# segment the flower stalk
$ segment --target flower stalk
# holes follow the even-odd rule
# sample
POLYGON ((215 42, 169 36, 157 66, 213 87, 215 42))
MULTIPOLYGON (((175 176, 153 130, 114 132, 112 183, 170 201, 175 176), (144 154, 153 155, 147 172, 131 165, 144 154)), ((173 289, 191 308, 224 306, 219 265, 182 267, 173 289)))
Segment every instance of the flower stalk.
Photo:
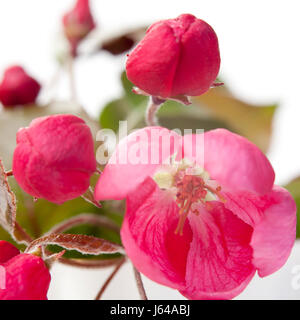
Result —
POLYGON ((126 260, 126 258, 124 258, 118 263, 113 271, 107 279, 101 288, 96 297, 95 300, 101 300, 102 297, 108 286, 120 269, 126 260))
POLYGON ((154 96, 151 96, 149 100, 149 103, 146 112, 146 116, 145 118, 147 126, 154 126, 158 125, 158 123, 156 115, 158 111, 161 106, 165 101, 165 100, 159 98, 154 96))
POLYGON ((148 300, 146 293, 141 276, 140 272, 134 267, 133 267, 135 278, 137 286, 141 300, 148 300))

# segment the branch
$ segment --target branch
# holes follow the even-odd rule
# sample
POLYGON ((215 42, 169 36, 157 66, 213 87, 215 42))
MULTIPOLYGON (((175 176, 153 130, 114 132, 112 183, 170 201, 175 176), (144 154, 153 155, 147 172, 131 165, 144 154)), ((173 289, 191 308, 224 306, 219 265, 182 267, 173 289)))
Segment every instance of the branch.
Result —
POLYGON ((84 224, 88 224, 101 227, 105 227, 110 229, 118 233, 119 233, 120 229, 120 227, 115 223, 106 217, 94 214, 79 214, 79 215, 72 217, 69 219, 67 219, 53 227, 47 234, 57 233, 61 233, 75 226, 81 225, 84 224))
POLYGON ((17 221, 15 221, 15 225, 14 232, 13 236, 18 243, 22 243, 28 245, 32 242, 33 239, 31 237, 21 226, 17 221))
POLYGON ((137 286, 140 296, 141 300, 148 300, 145 290, 142 280, 140 272, 133 266, 134 273, 137 286))
POLYGON ((100 300, 106 289, 110 283, 126 260, 124 257, 118 264, 110 275, 105 282, 98 293, 95 299, 96 300, 100 300))
POLYGON ((110 267, 119 263, 125 259, 122 257, 118 258, 104 259, 98 260, 100 259, 95 260, 87 259, 71 259, 65 258, 61 257, 63 258, 59 258, 59 262, 63 264, 72 266, 77 267, 93 269, 100 268, 110 267))

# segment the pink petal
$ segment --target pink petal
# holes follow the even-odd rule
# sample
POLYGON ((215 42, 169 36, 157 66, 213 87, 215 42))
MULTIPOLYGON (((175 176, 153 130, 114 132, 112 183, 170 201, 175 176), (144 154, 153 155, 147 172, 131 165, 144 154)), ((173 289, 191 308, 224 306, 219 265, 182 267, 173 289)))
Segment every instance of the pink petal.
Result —
POLYGON ((224 206, 231 211, 246 223, 253 227, 262 219, 266 205, 264 198, 254 193, 245 191, 237 191, 235 192, 223 192, 222 195, 226 200, 224 206))
POLYGON ((160 127, 148 127, 143 129, 138 130, 122 140, 121 141, 105 168, 95 188, 95 200, 101 200, 112 199, 119 200, 125 198, 129 192, 134 190, 147 177, 153 175, 157 168, 177 150, 181 141, 181 136, 167 129, 160 127), (157 135, 161 139, 152 138, 157 135), (164 142, 169 141, 169 145, 164 142))
MULTIPOLYGON (((272 188, 274 181, 275 175, 272 167, 266 156, 262 153, 258 147, 246 139, 225 129, 218 129, 209 131, 204 134, 204 167, 209 173, 212 179, 218 180, 222 187, 235 190, 247 190, 262 194, 269 192, 272 188)), ((196 135, 186 135, 184 138, 184 153, 186 157, 194 157, 192 150, 196 149, 196 135)), ((203 165, 203 161, 200 155, 196 160, 199 165, 203 165)))
POLYGON ((14 153, 13 162, 13 170, 15 178, 24 191, 37 198, 44 198, 52 202, 60 204, 71 199, 76 198, 86 192, 90 184, 90 178, 96 169, 96 161, 94 153, 94 144, 91 132, 89 128, 82 119, 72 115, 54 115, 33 120, 29 127, 20 129, 17 134, 17 146, 14 153))
POLYGON ((94 154, 94 144, 92 134, 90 129, 82 119, 76 116, 68 114, 59 114, 55 115, 49 116, 34 119, 28 128, 23 128, 18 131, 17 136, 17 143, 21 142, 29 144, 34 149, 43 157, 46 164, 62 171, 65 170, 79 170, 83 172, 92 173, 95 171, 96 165, 96 160, 94 154), (82 156, 84 153, 85 157, 82 156))
POLYGON ((31 194, 38 198, 44 198, 54 203, 61 204, 68 200, 76 198, 80 195, 85 193, 90 184, 90 173, 74 169, 66 170, 57 169, 55 173, 55 179, 49 179, 54 172, 53 168, 48 166, 48 164, 44 162, 42 158, 37 155, 33 150, 31 159, 28 163, 28 167, 35 168, 39 168, 39 170, 27 170, 27 176, 28 185, 34 190, 31 194), (39 174, 43 171, 43 175, 39 174))
POLYGON ((174 234, 175 229, 178 222, 179 213, 179 209, 172 197, 167 191, 160 190, 156 184, 151 178, 147 178, 138 188, 136 191, 127 198, 127 210, 121 233, 122 241, 128 256, 139 271, 154 281, 167 286, 177 289, 184 288, 186 260, 191 240, 191 230, 188 223, 186 222, 182 237, 174 234))
POLYGON ((176 37, 172 28, 163 21, 160 21, 151 26, 148 30, 145 37, 129 55, 126 65, 126 71, 128 79, 132 81, 135 85, 144 91, 154 96, 167 97, 171 95, 171 92, 175 73, 180 54, 180 41, 176 37))
POLYGON ((289 257, 291 250, 295 241, 296 233, 296 204, 289 192, 282 188, 275 186, 272 192, 264 197, 264 199, 268 205, 261 220, 254 228, 253 236, 251 242, 254 252, 253 264, 257 267, 259 276, 263 277, 272 274, 283 266, 289 257))
POLYGON ((190 299, 229 299, 234 297, 242 291, 253 277, 255 269, 252 263, 252 249, 250 243, 252 232, 252 228, 234 215, 220 203, 214 203, 214 207, 209 212, 203 209, 198 216, 190 213, 189 220, 193 234, 193 238, 188 256, 186 270, 186 288, 180 292, 190 299))
POLYGON ((177 67, 175 76, 173 82, 172 95, 176 96, 182 94, 190 96, 196 96, 202 94, 208 90, 217 77, 220 66, 220 57, 217 37, 214 31, 207 23, 188 14, 185 14, 178 17, 176 20, 180 21, 182 26, 186 25, 186 30, 181 37, 180 56, 177 67))
POLYGON ((10 243, 6 241, 0 240, 0 264, 4 263, 9 260, 15 256, 19 254, 19 250, 14 246, 10 243))
POLYGON ((226 200, 224 205, 246 223, 252 226, 254 230, 251 244, 254 250, 254 256, 253 263, 257 267, 259 276, 266 276, 276 271, 284 265, 289 255, 295 240, 296 226, 296 205, 290 194, 284 189, 277 186, 274 186, 272 191, 263 196, 259 196, 250 192, 222 193, 226 200))

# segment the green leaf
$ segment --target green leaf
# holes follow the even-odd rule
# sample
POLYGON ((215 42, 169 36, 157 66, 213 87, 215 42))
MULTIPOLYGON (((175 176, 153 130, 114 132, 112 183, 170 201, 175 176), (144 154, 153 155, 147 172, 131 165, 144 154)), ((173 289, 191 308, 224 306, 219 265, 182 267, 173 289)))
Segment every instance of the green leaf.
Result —
POLYGON ((169 129, 180 129, 183 134, 184 129, 192 129, 194 133, 196 129, 200 129, 209 130, 217 128, 229 128, 228 125, 220 120, 216 119, 209 118, 198 108, 192 105, 186 106, 174 101, 169 100, 164 103, 158 112, 158 118, 161 125, 169 129))
POLYGON ((198 97, 194 97, 192 100, 194 105, 210 114, 211 118, 224 122, 226 126, 232 129, 232 131, 244 136, 257 145, 262 151, 266 152, 270 144, 272 131, 272 125, 275 112, 277 108, 277 105, 254 105, 243 101, 233 96, 225 86, 211 89, 206 93, 198 97))
POLYGON ((125 120, 127 117, 130 111, 130 107, 126 101, 125 99, 119 99, 111 102, 106 105, 103 109, 100 116, 100 124, 101 128, 104 128, 111 129, 116 132, 118 131, 119 123, 119 121, 125 120))
POLYGON ((134 86, 128 79, 126 75, 126 72, 122 72, 121 77, 121 82, 124 90, 125 96, 124 96, 128 102, 131 106, 132 107, 138 106, 144 103, 146 106, 147 100, 148 102, 148 97, 141 95, 135 94, 132 90, 134 86))
POLYGON ((299 238, 300 238, 300 177, 298 177, 290 182, 286 185, 283 187, 285 188, 290 192, 294 199, 296 203, 297 209, 297 225, 296 237, 299 238))

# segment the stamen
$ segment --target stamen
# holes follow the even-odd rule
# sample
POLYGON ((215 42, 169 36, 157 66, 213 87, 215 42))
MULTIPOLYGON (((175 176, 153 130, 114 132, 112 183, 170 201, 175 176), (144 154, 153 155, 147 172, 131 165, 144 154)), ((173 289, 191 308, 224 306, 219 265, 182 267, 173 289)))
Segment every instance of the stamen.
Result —
POLYGON ((175 231, 175 234, 178 234, 183 235, 183 231, 184 225, 191 207, 192 203, 193 202, 187 202, 184 208, 181 208, 179 212, 180 217, 179 220, 178 224, 175 231))
POLYGON ((220 194, 221 188, 221 186, 219 186, 215 189, 206 184, 203 186, 212 193, 217 195, 220 201, 224 203, 226 202, 226 199, 220 194))
POLYGON ((195 209, 191 209, 193 203, 200 203, 205 206, 206 210, 210 211, 213 207, 212 204, 208 203, 205 198, 209 192, 216 195, 220 201, 225 202, 225 198, 221 194, 221 187, 214 188, 205 183, 202 177, 198 176, 190 175, 186 175, 183 170, 177 173, 174 180, 175 181, 175 185, 178 191, 176 195, 176 202, 180 208, 179 213, 179 219, 178 224, 175 231, 175 234, 183 234, 184 225, 190 211, 195 214, 199 216, 199 210, 195 209))

